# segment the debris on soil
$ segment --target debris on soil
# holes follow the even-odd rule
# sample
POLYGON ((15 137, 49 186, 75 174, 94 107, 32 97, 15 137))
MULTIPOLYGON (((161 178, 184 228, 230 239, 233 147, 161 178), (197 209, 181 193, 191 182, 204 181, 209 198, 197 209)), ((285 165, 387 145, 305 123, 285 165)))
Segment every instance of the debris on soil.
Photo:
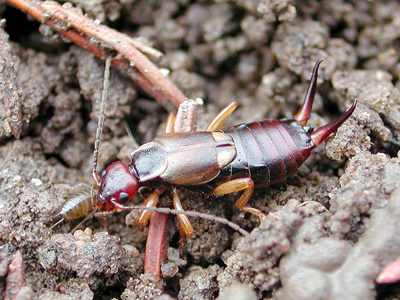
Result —
POLYGON ((121 294, 121 299, 126 300, 144 299, 143 300, 157 299, 157 297, 161 296, 163 292, 165 283, 161 279, 161 281, 154 282, 153 278, 151 278, 152 274, 141 274, 139 278, 137 279, 130 278, 127 283, 125 291, 121 294))
POLYGON ((188 269, 188 273, 184 278, 180 280, 181 289, 179 293, 178 298, 184 300, 196 299, 203 300, 215 298, 215 294, 218 289, 218 285, 216 281, 216 276, 220 273, 221 269, 218 265, 211 265, 205 269, 199 266, 193 266, 188 269))
POLYGON ((120 245, 119 240, 116 236, 111 236, 106 232, 100 232, 92 235, 91 230, 78 230, 71 234, 55 234, 38 249, 39 261, 42 267, 50 274, 59 276, 59 281, 58 285, 69 294, 70 286, 69 275, 72 271, 75 275, 75 280, 73 285, 86 283, 91 290, 96 290, 105 278, 108 285, 116 285, 116 283, 122 284, 124 276, 142 273, 143 261, 143 257, 135 255, 133 256, 120 245), (67 279, 64 282, 63 278, 67 279))
POLYGON ((181 276, 178 272, 180 267, 188 265, 187 264, 187 260, 180 257, 180 252, 178 249, 170 247, 168 250, 167 257, 168 261, 164 264, 163 263, 161 267, 163 278, 170 278, 175 276, 176 275, 181 276))

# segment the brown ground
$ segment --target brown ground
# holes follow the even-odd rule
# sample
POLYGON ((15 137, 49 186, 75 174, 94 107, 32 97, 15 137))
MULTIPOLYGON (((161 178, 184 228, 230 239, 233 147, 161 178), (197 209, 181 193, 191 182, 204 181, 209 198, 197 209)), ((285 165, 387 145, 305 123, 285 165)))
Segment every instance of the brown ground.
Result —
MULTIPOLYGON (((91 183, 92 153, 96 122, 91 111, 97 111, 102 83, 103 63, 86 51, 60 39, 48 42, 38 32, 39 23, 28 20, 25 14, 0 2, 0 14, 7 24, 0 29, 0 117, 3 121, 0 127, 0 299, 4 294, 11 272, 8 264, 18 249, 22 252, 29 288, 21 289, 19 299, 112 299, 152 299, 165 292, 159 299, 258 299, 396 299, 400 298, 399 285, 376 285, 374 280, 381 269, 400 255, 400 189, 400 160, 397 156, 400 143, 399 37, 400 33, 400 5, 398 1, 270 1, 244 0, 189 3, 185 1, 76 1, 72 4, 103 23, 132 36, 146 37, 154 47, 166 53, 160 66, 171 70, 171 79, 191 98, 202 97, 206 104, 200 111, 199 128, 203 128, 219 109, 233 99, 241 105, 228 121, 230 125, 264 119, 293 116, 302 101, 314 63, 323 56, 315 104, 310 121, 316 128, 339 116, 357 97, 359 105, 352 117, 327 144, 316 149, 297 175, 286 183, 255 192, 249 204, 270 214, 260 226, 257 218, 234 209, 235 195, 213 199, 189 192, 183 196, 185 208, 226 217, 252 232, 246 239, 225 226, 194 218, 195 236, 187 240, 185 257, 179 257, 177 233, 172 240, 163 273, 172 277, 154 285, 142 272, 145 235, 138 227, 126 226, 124 212, 101 218, 89 218, 81 228, 92 228, 83 232, 69 233, 80 220, 66 223, 52 231, 46 230, 54 221, 47 219, 55 214, 79 183, 91 183), (12 124, 22 125, 20 140, 9 136, 12 124), (14 109, 12 115, 4 115, 7 105, 14 109)), ((100 162, 100 170, 116 159, 125 160, 132 148, 121 121, 127 119, 138 142, 147 142, 161 130, 167 112, 125 77, 113 71, 100 162)), ((55 35, 45 27, 40 27, 40 32, 55 35)))

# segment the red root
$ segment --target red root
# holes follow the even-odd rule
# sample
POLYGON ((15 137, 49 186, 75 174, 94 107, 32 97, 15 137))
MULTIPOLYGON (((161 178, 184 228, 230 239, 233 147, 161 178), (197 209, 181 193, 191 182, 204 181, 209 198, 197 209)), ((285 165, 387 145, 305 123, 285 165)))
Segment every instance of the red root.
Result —
MULTIPOLYGON (((10 263, 8 267, 8 272, 6 280, 6 289, 5 293, 4 300, 11 300, 16 299, 22 288, 26 286, 26 282, 24 272, 24 268, 22 255, 19 249, 15 254, 10 263)), ((30 288, 23 292, 25 293, 29 293, 30 288)))

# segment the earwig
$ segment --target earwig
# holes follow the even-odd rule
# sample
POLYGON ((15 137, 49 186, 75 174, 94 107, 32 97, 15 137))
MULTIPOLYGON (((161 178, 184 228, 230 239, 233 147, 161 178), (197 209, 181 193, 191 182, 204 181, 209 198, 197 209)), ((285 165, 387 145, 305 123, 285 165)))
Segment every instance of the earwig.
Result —
POLYGON ((67 220, 82 215, 90 210, 88 203, 99 209, 101 214, 113 213, 116 209, 123 210, 139 209, 144 210, 139 217, 138 224, 145 224, 153 211, 176 214, 180 222, 182 230, 186 236, 193 236, 193 229, 187 216, 200 217, 227 225, 243 234, 248 234, 237 225, 225 219, 197 212, 184 211, 180 202, 179 187, 206 191, 216 196, 244 191, 235 204, 238 209, 251 213, 263 220, 264 214, 259 210, 246 205, 255 187, 266 187, 272 184, 285 181, 289 177, 297 173, 298 169, 314 149, 349 118, 355 109, 356 101, 342 116, 330 123, 314 131, 312 126, 306 126, 311 110, 316 88, 318 68, 323 59, 319 60, 314 67, 309 87, 301 107, 294 118, 249 123, 222 129, 224 122, 237 106, 237 102, 232 102, 213 119, 204 131, 173 132, 175 117, 169 117, 166 126, 166 133, 155 137, 152 141, 141 146, 131 153, 131 164, 127 166, 121 162, 114 162, 104 170, 100 179, 97 173, 97 165, 102 132, 107 94, 110 62, 107 58, 101 105, 95 144, 92 177, 95 184, 90 192, 79 195, 67 202, 58 215, 67 220), (133 197, 141 186, 151 186, 155 190, 145 199, 144 206, 127 206, 123 204, 133 197), (167 190, 172 194, 174 209, 156 207, 159 197, 167 190))
MULTIPOLYGON (((93 188, 87 187, 76 193, 69 198, 62 207, 58 214, 53 217, 61 219, 49 228, 50 230, 59 224, 64 221, 70 221, 82 217, 94 208, 96 203, 94 202, 97 196, 97 190, 96 186, 93 188)), ((249 234, 249 233, 236 224, 224 218, 204 213, 179 209, 175 209, 154 207, 134 206, 130 206, 129 209, 133 209, 151 211, 168 214, 181 215, 196 217, 226 225, 239 232, 244 236, 249 234)), ((101 104, 96 134, 96 138, 94 150, 93 167, 92 175, 95 182, 100 182, 97 173, 97 167, 99 152, 99 148, 101 140, 102 131, 104 120, 105 105, 107 97, 110 73, 110 60, 109 57, 106 61, 101 104)), ((108 212, 101 212, 94 215, 99 215, 108 214, 108 212)), ((129 134, 129 128, 126 123, 123 123, 129 134)), ((124 210, 128 209, 124 206, 124 210)))
MULTIPOLYGON (((295 174, 314 149, 351 116, 356 107, 356 101, 342 116, 330 123, 314 131, 312 126, 307 126, 316 89, 318 69, 323 59, 320 59, 313 68, 310 84, 301 107, 297 114, 292 118, 243 124, 223 129, 224 122, 237 106, 237 102, 232 102, 213 119, 204 131, 172 132, 174 118, 169 118, 166 125, 166 133, 155 137, 151 142, 142 145, 131 154, 131 163, 127 166, 121 162, 114 162, 103 171, 101 181, 97 174, 97 158, 98 152, 95 147, 95 160, 92 176, 95 183, 93 190, 97 191, 94 203, 98 209, 106 213, 112 213, 115 209, 128 210, 133 208, 123 205, 135 195, 140 187, 145 186, 153 188, 153 193, 143 201, 146 208, 155 208, 161 194, 168 190, 173 196, 174 209, 182 210, 179 194, 175 192, 178 187, 205 191, 217 196, 244 191, 234 205, 242 211, 251 213, 263 219, 264 215, 260 210, 246 205, 255 187, 266 187, 272 184, 284 181, 295 174)), ((186 215, 178 214, 180 225, 186 236, 192 236, 194 231, 186 215)), ((151 215, 150 211, 143 211, 139 217, 138 224, 145 224, 151 215)), ((100 143, 101 133, 96 138, 96 146, 100 143)), ((100 113, 99 122, 103 118, 100 113)))

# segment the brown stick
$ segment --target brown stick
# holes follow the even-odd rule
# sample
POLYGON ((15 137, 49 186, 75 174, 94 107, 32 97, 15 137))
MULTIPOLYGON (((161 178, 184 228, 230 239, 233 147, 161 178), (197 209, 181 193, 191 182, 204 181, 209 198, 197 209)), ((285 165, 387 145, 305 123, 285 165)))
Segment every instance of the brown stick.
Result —
POLYGON ((167 251, 169 240, 166 231, 167 225, 168 215, 163 213, 153 212, 150 221, 148 236, 146 244, 145 258, 144 263, 144 274, 154 274, 158 275, 154 278, 155 282, 162 278, 161 269, 161 264, 165 262, 167 257, 167 251))
MULTIPOLYGON (((128 36, 106 26, 97 24, 83 15, 54 3, 49 3, 31 0, 5 0, 10 4, 31 15, 39 21, 48 25, 55 30, 59 32, 77 44, 87 49, 101 59, 105 59, 107 55, 107 51, 99 45, 92 42, 93 37, 104 43, 110 48, 118 52, 122 57, 113 61, 112 65, 123 71, 133 65, 138 70, 140 74, 131 75, 130 77, 149 94, 162 104, 168 106, 166 102, 169 100, 177 107, 183 101, 185 97, 181 91, 167 78, 162 75, 157 67, 142 53, 136 48, 139 42, 128 36)), ((150 52, 147 46, 139 46, 147 52, 150 52)))

